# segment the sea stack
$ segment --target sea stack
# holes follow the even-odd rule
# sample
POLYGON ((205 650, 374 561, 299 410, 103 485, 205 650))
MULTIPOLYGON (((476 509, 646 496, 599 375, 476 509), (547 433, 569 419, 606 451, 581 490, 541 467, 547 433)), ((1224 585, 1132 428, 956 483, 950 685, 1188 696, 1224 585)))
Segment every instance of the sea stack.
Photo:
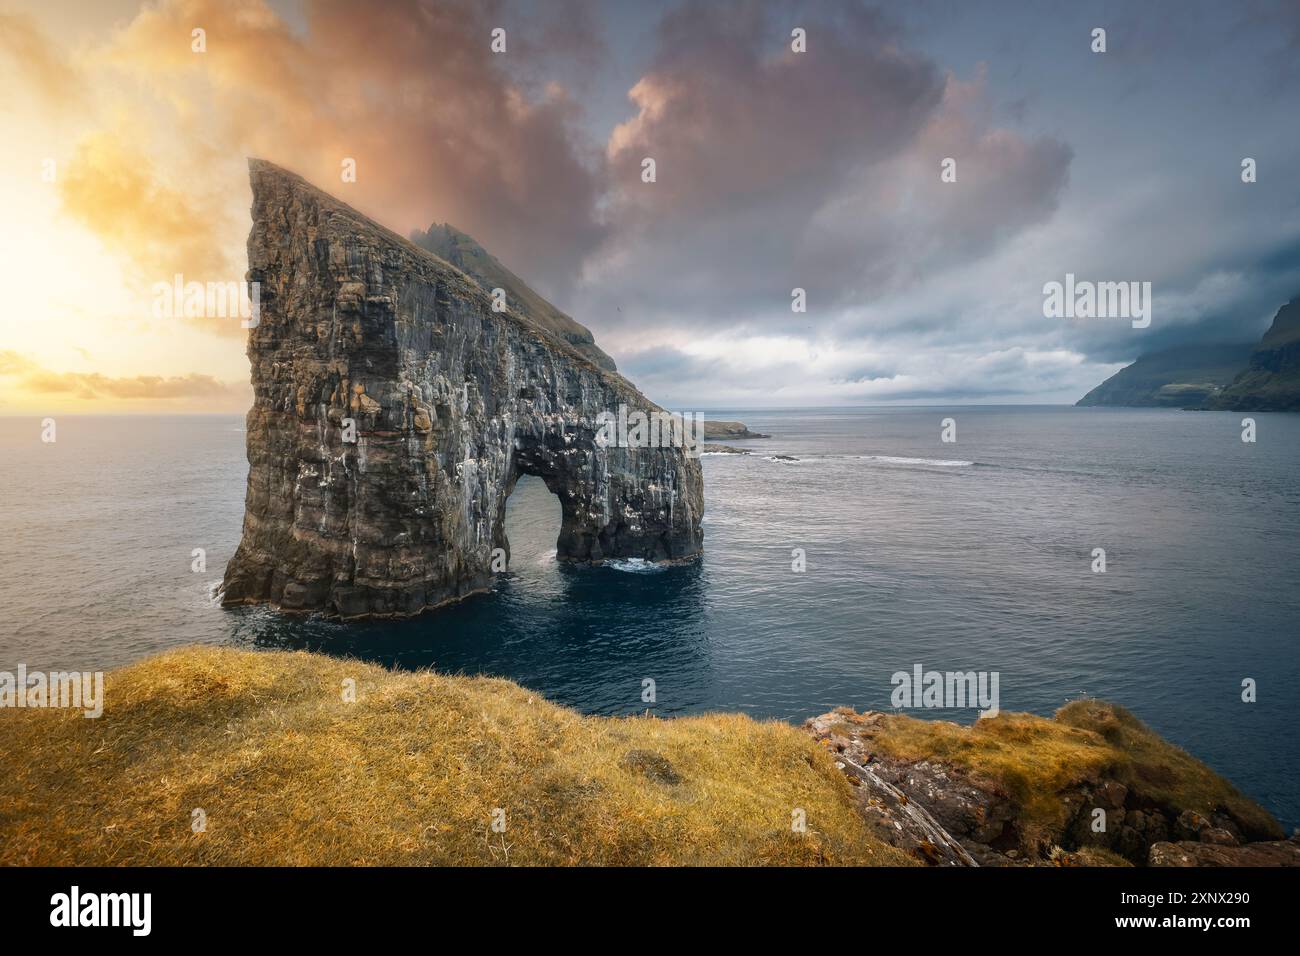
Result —
POLYGON ((413 614, 488 588, 509 546, 504 533, 505 503, 520 474, 538 475, 560 500, 563 518, 556 549, 559 560, 585 562, 630 558, 659 562, 689 559, 702 551, 703 482, 699 460, 682 447, 610 447, 597 440, 600 415, 625 407, 662 412, 619 374, 600 367, 566 341, 509 307, 495 312, 491 292, 457 269, 270 162, 249 161, 253 198, 248 280, 260 284, 260 313, 247 341, 255 403, 247 416, 248 482, 242 540, 224 575, 223 604, 269 603, 287 610, 314 610, 347 617, 413 614))

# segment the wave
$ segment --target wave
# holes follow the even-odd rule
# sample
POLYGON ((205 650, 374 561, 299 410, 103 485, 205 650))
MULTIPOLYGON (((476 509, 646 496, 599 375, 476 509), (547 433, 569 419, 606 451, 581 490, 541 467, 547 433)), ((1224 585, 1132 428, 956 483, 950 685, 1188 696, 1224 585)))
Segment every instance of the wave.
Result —
POLYGON ((973 461, 961 460, 931 459, 921 458, 878 455, 866 455, 864 456, 854 456, 861 460, 867 460, 876 461, 888 464, 913 465, 924 465, 938 467, 968 467, 974 465, 973 461))
POLYGON ((634 573, 658 572, 664 570, 664 566, 644 559, 636 558, 614 559, 605 561, 604 566, 619 571, 634 573))
POLYGON ((975 462, 966 460, 946 459, 935 459, 882 455, 821 455, 802 457, 769 455, 762 460, 783 464, 811 464, 839 460, 850 460, 869 461, 888 465, 954 468, 975 466, 975 462))

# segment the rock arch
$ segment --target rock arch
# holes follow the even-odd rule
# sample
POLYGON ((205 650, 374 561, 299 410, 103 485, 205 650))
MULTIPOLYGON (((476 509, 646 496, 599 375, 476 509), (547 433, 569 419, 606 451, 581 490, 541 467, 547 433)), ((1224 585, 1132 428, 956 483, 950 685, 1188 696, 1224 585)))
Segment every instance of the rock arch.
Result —
POLYGON ((493 312, 490 294, 458 270, 291 174, 265 161, 249 160, 253 199, 248 278, 260 287, 260 315, 248 338, 255 402, 247 417, 248 484, 242 540, 223 581, 223 604, 267 602, 288 610, 315 610, 346 616, 413 614, 484 589, 491 585, 491 551, 504 543, 504 503, 520 473, 539 475, 562 502, 563 522, 556 554, 560 560, 597 562, 619 557, 674 562, 694 557, 702 550, 702 475, 698 460, 681 447, 612 447, 597 440, 600 415, 625 407, 659 410, 621 376, 599 367, 564 341, 511 312, 493 312), (346 441, 350 421, 357 440, 346 441))

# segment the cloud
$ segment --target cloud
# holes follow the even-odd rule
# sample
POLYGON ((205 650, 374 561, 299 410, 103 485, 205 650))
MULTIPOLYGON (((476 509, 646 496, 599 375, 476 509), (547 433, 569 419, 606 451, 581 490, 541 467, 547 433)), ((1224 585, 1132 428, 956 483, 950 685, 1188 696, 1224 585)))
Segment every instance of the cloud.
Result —
POLYGON ((0 11, 0 57, 9 57, 17 66, 16 75, 39 96, 46 106, 59 112, 74 110, 81 104, 84 89, 80 72, 56 47, 31 16, 19 13, 0 11))
POLYGON ((590 307, 606 316, 614 304, 640 306, 624 312, 637 318, 708 314, 714 326, 734 322, 748 329, 818 320, 790 315, 791 288, 805 288, 819 315, 911 286, 937 270, 987 255, 1005 240, 1050 217, 1066 181, 1072 152, 1052 138, 1029 139, 991 124, 983 73, 963 83, 917 52, 906 51, 898 29, 879 13, 850 5, 831 18, 800 19, 808 31, 808 52, 795 54, 766 6, 691 3, 664 18, 656 61, 629 93, 638 114, 614 130, 607 149, 614 192, 610 207, 611 239, 588 271, 590 307), (957 159, 958 182, 940 182, 940 161, 948 156, 957 159), (656 161, 657 183, 642 183, 639 172, 645 156, 656 161))
MULTIPOLYGON (((471 233, 518 273, 596 328, 606 345, 639 356, 648 390, 660 385, 648 349, 680 345, 673 331, 754 339, 754 347, 696 356, 693 381, 712 383, 761 368, 775 380, 875 393, 904 380, 913 364, 902 343, 944 334, 949 319, 899 303, 968 263, 985 260, 1051 215, 1066 183, 1072 153, 1053 137, 1027 137, 993 123, 993 98, 981 69, 962 80, 911 47, 897 22, 861 4, 809 8, 797 18, 808 31, 808 53, 790 51, 786 8, 771 3, 681 4, 661 15, 654 49, 628 95, 634 112, 601 147, 589 140, 581 107, 572 95, 607 61, 598 7, 575 0, 543 12, 526 4, 398 1, 366 7, 337 0, 308 0, 292 23, 261 0, 169 0, 143 9, 87 57, 88 70, 113 82, 120 107, 76 151, 60 188, 68 212, 129 261, 138 280, 236 278, 242 271, 246 154, 262 155, 288 166, 399 232, 446 220, 471 233), (760 342, 782 337, 794 352, 859 356, 858 370, 766 358, 760 342), (792 317, 789 295, 795 285, 808 289, 810 313, 792 317), (509 54, 494 56, 487 45, 494 25, 507 27, 509 54), (640 160, 648 154, 658 162, 658 183, 640 182, 640 160), (957 158, 958 183, 940 183, 939 160, 957 158), (338 179, 343 157, 357 160, 357 183, 338 179), (205 30, 206 53, 191 51, 190 32, 205 30)), ((235 323, 209 323, 218 334, 239 335, 235 323)))
POLYGON ((208 375, 193 373, 182 376, 141 375, 115 378, 96 373, 50 371, 30 358, 12 350, 0 351, 0 377, 14 378, 19 387, 29 393, 91 400, 103 398, 146 401, 199 399, 220 401, 242 399, 247 385, 221 382, 208 375))
POLYGON ((227 281, 243 275, 244 267, 233 262, 225 246, 215 240, 229 231, 231 218, 221 198, 188 178, 184 187, 167 184, 147 154, 109 133, 97 132, 84 138, 57 183, 64 212, 93 232, 107 247, 131 263, 135 281, 146 286, 171 279, 177 272, 197 281, 227 281))
MULTIPOLYGON (((713 396, 749 402, 919 400, 928 395, 1079 397, 1119 361, 1181 341, 1253 340, 1299 281, 1300 210, 1286 172, 1297 160, 1293 105, 1298 72, 1285 55, 1300 34, 1293 4, 1259 0, 1236 10, 1205 2, 1188 18, 1169 3, 1110 12, 1107 21, 1112 52, 1101 58, 1087 48, 1095 11, 994 6, 988 11, 922 0, 881 12, 860 3, 682 2, 654 10, 570 0, 540 5, 517 0, 266 3, 262 0, 162 0, 64 50, 24 18, 0 13, 1 65, 13 58, 40 102, 82 104, 76 123, 95 127, 60 164, 59 195, 69 218, 93 231, 144 287, 180 271, 190 280, 240 278, 247 213, 246 155, 261 155, 291 168, 400 233, 446 220, 469 232, 534 287, 591 328, 630 376, 657 398, 713 396), (1042 318, 1042 284, 1070 273, 1097 280, 1151 280, 1156 319, 1144 335, 1121 322, 1070 323, 1042 318), (1242 155, 1259 158, 1260 181, 1246 188, 1236 174, 1242 155), (508 54, 493 55, 488 42, 493 26, 508 29, 508 54), (807 53, 789 50, 792 24, 808 29, 807 53), (791 313, 790 290, 807 289, 809 312, 791 313), (641 183, 641 159, 656 159, 658 182, 641 183), (338 178, 343 157, 357 160, 358 182, 338 178), (940 160, 956 160, 957 182, 940 181, 940 160), (205 29, 207 52, 191 51, 190 31, 205 29)), ((232 378, 230 366, 176 365, 232 378)), ((235 322, 202 325, 217 334, 240 335, 235 322)), ((69 143, 67 115, 54 112, 61 141, 69 143)))
MULTIPOLYGON (((295 31, 261 0, 172 0, 144 10, 101 51, 99 61, 134 78, 172 112, 168 142, 186 144, 182 161, 191 182, 216 184, 244 195, 244 155, 258 155, 289 167, 402 234, 435 221, 449 221, 478 238, 513 268, 551 292, 578 271, 578 264, 604 237, 595 210, 603 187, 598 152, 578 129, 579 108, 559 82, 537 89, 530 76, 543 68, 536 44, 504 5, 458 0, 433 4, 405 0, 366 5, 338 0, 308 0, 303 7, 305 30, 295 31), (490 50, 491 29, 507 23, 507 55, 490 50), (192 53, 189 38, 194 27, 206 30, 206 53, 192 53), (356 160, 357 182, 344 184, 340 174, 344 158, 356 160)), ((569 42, 586 56, 569 60, 572 69, 599 62, 600 52, 589 32, 575 31, 569 42)))
POLYGON ((1115 365, 1096 365, 1073 350, 1038 346, 993 346, 957 343, 940 351, 919 352, 909 341, 810 342, 794 336, 752 336, 738 343, 723 335, 678 346, 658 346, 623 355, 623 367, 637 383, 663 403, 680 410, 695 408, 703 401, 715 407, 768 407, 873 403, 1015 402, 1076 397, 1119 368, 1115 365), (702 400, 700 382, 709 383, 702 400))

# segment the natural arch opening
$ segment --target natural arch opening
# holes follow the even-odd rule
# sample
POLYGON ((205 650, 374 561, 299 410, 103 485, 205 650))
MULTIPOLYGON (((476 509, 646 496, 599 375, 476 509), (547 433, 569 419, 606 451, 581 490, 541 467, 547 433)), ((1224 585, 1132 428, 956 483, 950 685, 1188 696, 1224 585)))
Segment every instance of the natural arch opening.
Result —
POLYGON ((504 512, 502 545, 509 555, 508 570, 512 572, 523 572, 554 564, 563 521, 563 509, 559 498, 550 491, 542 478, 531 474, 521 474, 507 497, 504 512))

